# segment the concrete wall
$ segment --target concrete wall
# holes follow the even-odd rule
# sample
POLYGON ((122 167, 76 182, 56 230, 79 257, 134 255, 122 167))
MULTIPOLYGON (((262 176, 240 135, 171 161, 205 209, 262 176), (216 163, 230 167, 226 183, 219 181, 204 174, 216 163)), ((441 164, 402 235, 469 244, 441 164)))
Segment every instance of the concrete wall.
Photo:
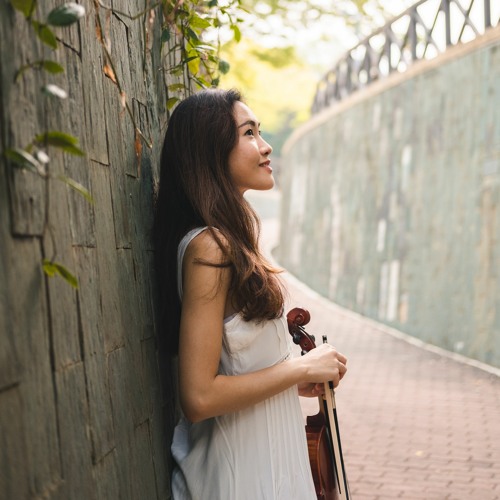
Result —
MULTIPOLYGON (((173 388, 160 384, 155 341, 153 260, 149 234, 152 218, 152 196, 162 134, 167 120, 165 84, 159 54, 160 13, 153 24, 143 18, 133 21, 123 16, 100 14, 110 36, 112 56, 138 126, 152 141, 152 149, 145 146, 137 159, 133 124, 122 108, 116 85, 104 75, 104 53, 96 35, 95 2, 84 0, 88 15, 70 28, 55 29, 61 45, 55 52, 40 43, 25 19, 6 2, 0 2, 0 133, 2 149, 27 146, 37 133, 56 129, 77 136, 86 155, 78 158, 49 147, 51 177, 65 174, 89 188, 95 201, 93 205, 56 178, 45 180, 0 158, 0 499, 169 499, 169 442, 174 417, 173 388), (73 289, 59 277, 47 278, 41 267, 43 257, 61 262, 79 278, 79 289, 73 289), (57 61, 66 68, 59 76, 29 69, 16 83, 13 75, 22 65, 44 58, 57 61), (39 88, 50 81, 69 91, 68 100, 44 97, 39 88), (144 22, 149 31, 148 48, 144 51, 144 22)), ((146 4, 114 0, 113 8, 134 14, 146 4)), ((41 19, 61 1, 47 0, 39 3, 35 18, 41 19)))
POLYGON ((278 258, 283 265, 316 290, 340 304, 427 341, 495 366, 500 366, 500 33, 498 26, 474 42, 453 48, 434 60, 417 63, 404 74, 396 74, 364 90, 317 116, 294 133, 285 147, 282 184, 283 189, 282 228, 278 258))

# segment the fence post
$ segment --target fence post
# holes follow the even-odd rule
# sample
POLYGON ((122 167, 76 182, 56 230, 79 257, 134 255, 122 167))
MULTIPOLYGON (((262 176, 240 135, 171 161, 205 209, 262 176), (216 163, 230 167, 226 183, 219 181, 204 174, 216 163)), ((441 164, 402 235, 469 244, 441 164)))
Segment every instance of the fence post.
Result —
POLYGON ((485 30, 490 27, 491 27, 491 11, 490 0, 484 0, 484 20, 485 24, 484 26, 485 30))
POLYGON ((442 2, 441 6, 443 11, 445 15, 445 22, 446 42, 446 46, 452 45, 451 44, 451 28, 450 7, 450 1, 452 0, 442 0, 442 2))
POLYGON ((410 12, 409 35, 410 46, 411 54, 411 59, 413 63, 417 59, 416 48, 417 44, 416 27, 416 8, 415 6, 411 8, 410 12))

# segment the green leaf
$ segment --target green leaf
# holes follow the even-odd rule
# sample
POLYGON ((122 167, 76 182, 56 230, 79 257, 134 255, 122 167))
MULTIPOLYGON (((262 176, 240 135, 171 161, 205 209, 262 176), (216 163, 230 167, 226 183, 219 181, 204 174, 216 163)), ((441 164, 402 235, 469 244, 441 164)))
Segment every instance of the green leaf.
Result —
POLYGON ((56 37, 47 25, 43 24, 33 20, 32 25, 38 38, 44 43, 54 49, 56 49, 58 45, 56 37))
POLYGON ((42 265, 44 273, 49 277, 53 277, 57 275, 61 276, 62 278, 74 288, 78 288, 78 281, 76 277, 64 266, 62 264, 44 259, 42 265))
POLYGON ((68 134, 62 132, 56 131, 50 131, 43 134, 40 134, 35 137, 36 142, 53 146, 59 148, 68 153, 79 156, 84 156, 84 152, 78 147, 78 139, 68 134))
POLYGON ((189 23, 189 25, 193 28, 205 29, 211 27, 212 25, 208 20, 201 17, 196 14, 195 14, 190 18, 189 23))
POLYGON ((186 30, 187 34, 187 38, 190 43, 194 45, 200 42, 200 40, 198 36, 195 32, 194 30, 189 27, 186 30))
POLYGON ((235 41, 238 42, 240 41, 242 36, 241 33, 241 32, 238 26, 234 24, 233 23, 230 27, 234 34, 235 41))
POLYGON ((227 61, 221 60, 219 60, 218 67, 219 71, 223 74, 227 74, 228 73, 230 69, 230 65, 227 61))
POLYGON ((170 110, 172 109, 175 104, 179 101, 180 101, 180 99, 176 97, 172 97, 167 100, 167 109, 170 110))
POLYGON ((162 44, 167 42, 170 40, 171 36, 170 30, 167 28, 166 28, 162 31, 161 38, 161 42, 162 44))
POLYGON ((194 46, 193 45, 193 50, 195 50, 201 52, 212 52, 218 50, 213 46, 205 44, 198 44, 194 46))
POLYGON ((44 258, 43 262, 42 267, 43 265, 43 270, 47 276, 52 277, 56 275, 57 271, 55 266, 51 262, 44 258))
POLYGON ((172 84, 167 87, 169 91, 175 92, 176 91, 185 90, 186 88, 186 86, 185 85, 181 83, 176 83, 178 84, 172 84))
POLYGON ((78 21, 85 16, 85 9, 83 6, 76 3, 71 2, 62 5, 55 8, 48 14, 47 19, 47 24, 55 26, 67 26, 72 24, 78 21))
POLYGON ((200 76, 192 76, 192 80, 201 88, 205 89, 206 88, 210 88, 211 86, 211 84, 206 80, 200 76))
POLYGON ((168 70, 170 74, 171 74, 178 77, 182 75, 184 71, 184 68, 182 64, 180 64, 168 70))
POLYGON ((23 14, 27 19, 35 9, 36 0, 10 0, 11 5, 17 10, 23 13, 23 14))
POLYGON ((58 175, 58 179, 65 183, 70 187, 83 196, 89 203, 93 204, 94 200, 90 192, 81 184, 75 180, 71 178, 64 175, 58 175))
POLYGON ((198 73, 200 68, 200 58, 198 57, 191 57, 187 63, 190 73, 194 75, 198 73))
POLYGON ((176 12, 176 16, 179 20, 180 19, 189 17, 190 13, 189 10, 187 10, 182 8, 178 8, 176 12))
POLYGON ((195 55, 194 55, 182 60, 182 64, 186 64, 195 59, 198 59, 199 57, 199 55, 197 54, 195 55))
POLYGON ((6 157, 11 160, 14 164, 20 168, 24 168, 32 172, 45 177, 45 172, 41 163, 33 156, 28 152, 18 148, 13 149, 9 149, 5 151, 6 157))
POLYGON ((43 60, 45 61, 40 61, 41 67, 46 71, 52 74, 56 74, 59 73, 64 72, 64 67, 57 63, 53 61, 47 60, 43 60))
POLYGON ((64 72, 64 68, 56 62, 52 61, 39 60, 32 63, 30 63, 19 68, 14 77, 14 81, 17 81, 20 76, 28 69, 43 69, 53 74, 64 72))

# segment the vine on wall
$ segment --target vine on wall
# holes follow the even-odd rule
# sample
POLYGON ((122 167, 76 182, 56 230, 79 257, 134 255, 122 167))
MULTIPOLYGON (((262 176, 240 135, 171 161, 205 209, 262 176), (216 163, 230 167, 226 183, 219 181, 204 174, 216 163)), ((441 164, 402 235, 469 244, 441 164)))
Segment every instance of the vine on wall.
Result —
MULTIPOLYGON (((111 45, 109 21, 112 14, 143 22, 144 66, 147 54, 153 45, 149 28, 153 23, 157 14, 163 17, 160 44, 165 65, 162 70, 173 78, 178 77, 179 82, 167 84, 167 109, 171 110, 180 100, 197 88, 216 87, 219 83, 220 75, 229 72, 229 64, 220 58, 221 30, 230 30, 237 41, 242 38, 238 25, 242 21, 239 15, 244 9, 240 0, 173 0, 147 1, 145 9, 133 15, 127 14, 105 4, 99 0, 93 0, 96 19, 96 35, 103 48, 106 58, 103 73, 116 85, 121 104, 132 122, 135 133, 135 152, 140 157, 143 142, 150 149, 153 145, 151 139, 141 131, 134 117, 125 89, 120 81, 110 49, 111 45), (101 20, 101 10, 106 12, 106 23, 101 20)), ((63 131, 47 130, 39 133, 26 145, 9 147, 4 153, 13 166, 24 169, 45 179, 56 179, 63 182, 83 196, 89 203, 94 202, 88 189, 73 179, 63 175, 51 176, 49 168, 51 148, 73 155, 83 156, 85 152, 81 149, 77 138, 63 131)), ((86 14, 84 6, 71 2, 63 4, 51 10, 44 19, 35 19, 39 0, 10 0, 11 6, 22 15, 29 24, 34 37, 53 50, 57 50, 60 44, 54 31, 77 22, 86 14)), ((21 65, 15 75, 14 82, 18 81, 26 71, 43 71, 53 75, 64 72, 65 68, 47 57, 21 65)), ((78 287, 77 279, 71 271, 55 260, 55 255, 50 259, 44 259, 42 263, 43 270, 48 277, 60 276, 73 287, 78 287)), ((67 91, 54 84, 48 83, 41 88, 40 98, 48 96, 58 99, 65 99, 68 95, 67 91)), ((50 231, 50 227, 46 221, 45 227, 50 231)))
MULTIPOLYGON (((220 35, 222 29, 227 28, 231 30, 236 41, 240 41, 241 33, 238 25, 243 21, 238 15, 245 11, 240 0, 228 0, 224 1, 212 0, 208 1, 194 0, 189 1, 175 0, 163 0, 162 4, 165 23, 161 37, 163 43, 168 42, 175 36, 175 43, 169 45, 168 52, 179 51, 181 56, 179 62, 166 70, 172 75, 177 76, 187 73, 188 87, 184 83, 168 85, 169 93, 182 92, 188 92, 193 88, 218 87, 221 74, 226 74, 230 69, 229 64, 220 57, 221 40, 220 35), (212 35, 207 40, 206 33, 212 35)), ((170 109, 179 101, 179 97, 174 95, 168 98, 167 104, 170 109)))
MULTIPOLYGON (((45 179, 54 178, 49 171, 49 147, 55 148, 74 155, 83 156, 84 152, 80 149, 77 138, 64 132, 55 130, 47 130, 35 135, 31 142, 22 148, 18 147, 9 148, 5 151, 5 155, 16 167, 25 169, 45 179)), ((37 0, 10 0, 11 5, 17 10, 22 13, 32 29, 32 33, 42 42, 54 50, 58 48, 59 44, 52 28, 59 28, 68 26, 80 20, 85 14, 85 7, 75 3, 66 3, 51 10, 43 21, 35 19, 34 15, 37 5, 37 0)), ((76 288, 78 284, 76 277, 64 266, 55 260, 55 255, 50 259, 43 259, 42 264, 43 270, 48 277, 61 276, 67 283, 76 288)), ((19 79, 23 73, 29 70, 43 70, 51 74, 64 73, 64 68, 57 62, 47 59, 40 59, 21 66, 15 74, 15 82, 19 79)), ((65 183, 85 197, 89 202, 93 202, 90 192, 82 185, 73 179, 59 173, 55 178, 65 183)), ((54 84, 46 84, 41 89, 41 96, 47 96, 62 99, 67 98, 68 92, 54 84)), ((51 230, 46 220, 45 226, 51 230)))

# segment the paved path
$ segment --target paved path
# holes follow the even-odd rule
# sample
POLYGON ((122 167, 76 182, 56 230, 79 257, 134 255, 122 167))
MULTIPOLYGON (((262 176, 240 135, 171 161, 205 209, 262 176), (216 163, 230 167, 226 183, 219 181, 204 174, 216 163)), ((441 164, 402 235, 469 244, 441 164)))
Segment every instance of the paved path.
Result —
MULTIPOLYGON (((410 500, 500 500, 500 376, 404 341, 404 336, 382 325, 331 303, 289 276, 287 280, 291 299, 290 306, 301 306, 310 310, 312 319, 307 329, 318 336, 328 333, 329 341, 348 357, 348 373, 336 393, 336 397, 347 472, 353 500, 373 500, 399 498, 410 500)), ((269 219, 263 223, 263 240, 268 248, 276 238, 278 229, 276 221, 269 219)), ((315 412, 313 401, 304 399, 303 409, 315 412)))
POLYGON ((330 342, 348 357, 348 372, 336 393, 336 397, 347 472, 353 500, 399 498, 429 500, 487 500, 500 499, 500 377, 413 345, 390 334, 388 328, 337 306, 306 289, 303 285, 289 279, 288 286, 294 305, 302 305, 311 311, 310 333, 327 334, 330 342))

